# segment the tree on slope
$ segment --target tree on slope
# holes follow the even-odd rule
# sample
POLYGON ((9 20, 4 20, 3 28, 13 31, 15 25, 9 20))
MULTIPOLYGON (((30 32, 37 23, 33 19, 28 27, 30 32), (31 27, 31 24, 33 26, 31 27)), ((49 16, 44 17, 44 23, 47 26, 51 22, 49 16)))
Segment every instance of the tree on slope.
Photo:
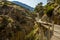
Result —
POLYGON ((41 18, 42 17, 44 13, 44 9, 42 4, 44 3, 40 2, 36 7, 35 10, 37 14, 38 12, 39 17, 41 18))

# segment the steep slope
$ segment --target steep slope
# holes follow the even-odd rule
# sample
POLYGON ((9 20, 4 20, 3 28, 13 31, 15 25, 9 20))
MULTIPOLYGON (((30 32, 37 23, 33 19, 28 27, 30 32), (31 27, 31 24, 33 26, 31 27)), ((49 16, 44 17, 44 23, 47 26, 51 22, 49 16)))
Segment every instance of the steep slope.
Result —
POLYGON ((31 16, 30 14, 31 12, 25 8, 24 8, 11 2, 8 2, 7 0, 6 4, 4 4, 4 2, 0 2, 0 21, 1 23, 0 24, 1 27, 0 28, 2 28, 2 29, 0 29, 0 40, 25 40, 24 38, 25 38, 26 35, 27 35, 28 33, 30 33, 31 30, 33 30, 33 27, 34 27, 34 19, 31 16), (4 27, 3 25, 5 25, 4 27), (1 21, 3 21, 1 22, 1 21), (2 22, 4 22, 2 23, 2 22), (6 23, 7 23, 7 24, 6 23), (5 24, 6 24, 6 25, 5 24))

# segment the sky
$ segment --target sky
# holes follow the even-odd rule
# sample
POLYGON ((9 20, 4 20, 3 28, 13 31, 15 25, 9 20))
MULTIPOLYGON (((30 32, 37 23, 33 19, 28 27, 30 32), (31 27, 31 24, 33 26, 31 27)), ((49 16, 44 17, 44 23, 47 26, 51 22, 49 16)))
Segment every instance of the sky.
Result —
POLYGON ((28 5, 34 8, 35 8, 38 3, 43 2, 43 4, 44 6, 47 2, 47 0, 8 0, 11 1, 18 1, 28 5))

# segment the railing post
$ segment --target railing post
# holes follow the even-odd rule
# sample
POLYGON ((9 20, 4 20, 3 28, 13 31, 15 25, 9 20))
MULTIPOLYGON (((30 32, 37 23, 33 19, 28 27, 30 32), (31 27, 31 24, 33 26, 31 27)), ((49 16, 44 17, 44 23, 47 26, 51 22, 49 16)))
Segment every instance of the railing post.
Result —
POLYGON ((48 40, 50 40, 50 25, 48 31, 49 31, 48 36, 48 40))
POLYGON ((52 30, 54 34, 54 20, 52 23, 52 30))
MULTIPOLYGON (((48 35, 47 40, 50 40, 50 27, 49 25, 48 31, 48 35)), ((49 21, 49 17, 47 20, 47 25, 49 21)))
POLYGON ((40 23, 41 35, 40 39, 41 37, 41 39, 38 40, 44 40, 44 34, 43 29, 41 23, 40 23))

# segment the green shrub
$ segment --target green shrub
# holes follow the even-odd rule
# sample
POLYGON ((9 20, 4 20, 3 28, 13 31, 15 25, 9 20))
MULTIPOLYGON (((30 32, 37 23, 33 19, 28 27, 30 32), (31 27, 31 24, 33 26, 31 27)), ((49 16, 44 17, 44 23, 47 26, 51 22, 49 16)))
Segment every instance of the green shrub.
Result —
POLYGON ((48 17, 50 17, 54 14, 53 13, 54 8, 50 6, 47 8, 47 9, 46 13, 48 17))

